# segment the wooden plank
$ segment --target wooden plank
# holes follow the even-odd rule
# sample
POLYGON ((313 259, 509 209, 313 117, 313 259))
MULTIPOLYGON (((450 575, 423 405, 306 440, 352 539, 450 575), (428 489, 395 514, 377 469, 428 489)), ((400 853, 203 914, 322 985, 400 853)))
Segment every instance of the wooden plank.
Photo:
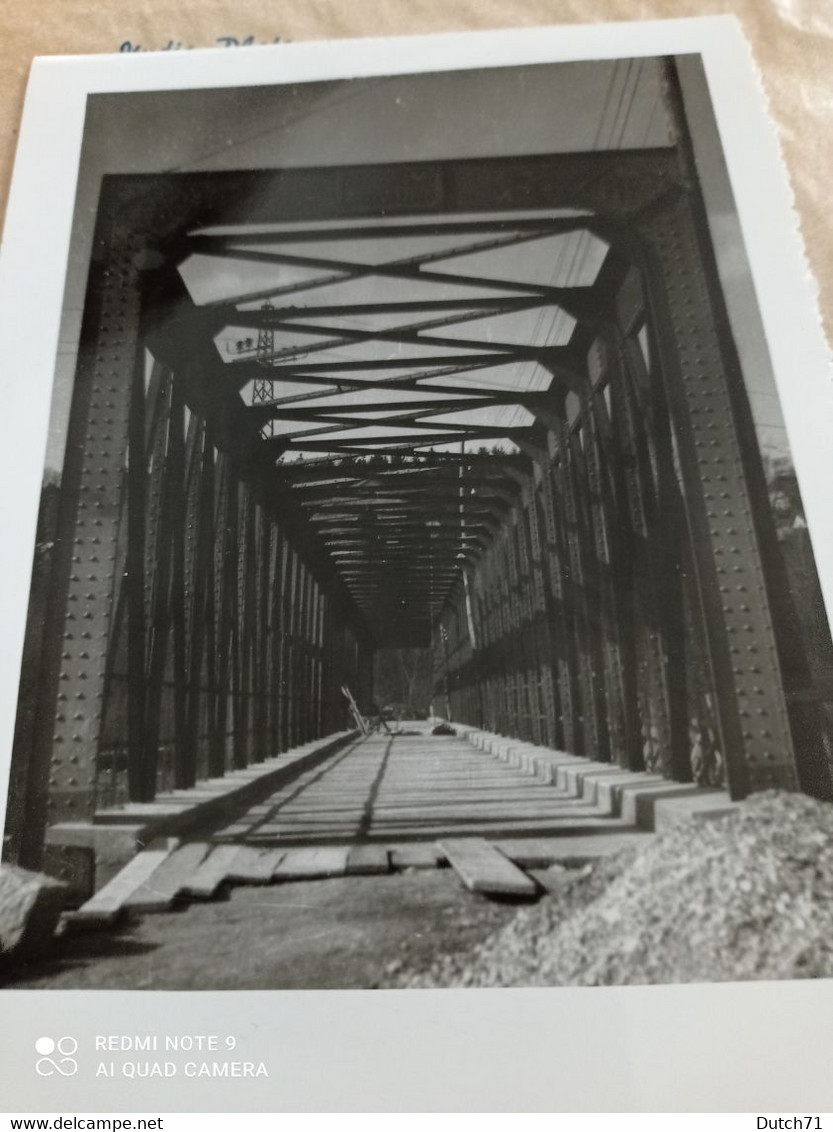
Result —
POLYGON ((481 838, 442 839, 438 845, 467 888, 474 892, 523 896, 533 896, 537 891, 536 882, 517 867, 493 845, 481 838))
POLYGON ((210 899, 214 897, 220 888, 227 880, 239 850, 237 845, 220 845, 215 847, 209 855, 196 869, 180 890, 180 894, 189 898, 210 899))
POLYGON ((623 850, 644 845, 653 838, 653 834, 625 828, 611 832, 601 832, 549 838, 532 839, 510 838, 500 840, 495 843, 502 853, 523 868, 542 868, 555 863, 577 863, 613 855, 623 850))
POLYGON ((145 913, 166 911, 172 907, 180 889, 206 857, 210 848, 209 844, 194 842, 183 845, 165 859, 151 875, 134 893, 126 902, 126 907, 132 911, 145 913))
POLYGON ((109 926, 125 912, 127 902, 145 883, 178 846, 178 838, 159 838, 150 843, 144 850, 132 858, 130 862, 97 893, 70 917, 71 925, 84 927, 109 926))
POLYGON ((275 869, 286 854, 283 850, 260 849, 255 847, 245 846, 240 848, 228 870, 226 878, 230 883, 255 884, 266 884, 272 880, 275 869))
POLYGON ((390 856, 386 847, 375 845, 359 845, 350 849, 347 859, 346 870, 348 875, 383 874, 390 872, 390 856))
POLYGON ((276 880, 314 879, 335 876, 343 876, 346 870, 348 847, 322 847, 317 848, 290 850, 276 868, 273 875, 276 880))

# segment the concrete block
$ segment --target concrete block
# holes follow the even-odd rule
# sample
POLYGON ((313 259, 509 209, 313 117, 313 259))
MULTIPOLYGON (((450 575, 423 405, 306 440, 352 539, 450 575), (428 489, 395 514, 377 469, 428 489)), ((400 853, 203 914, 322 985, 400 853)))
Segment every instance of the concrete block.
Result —
POLYGON ((536 748, 521 751, 519 764, 521 769, 530 774, 535 774, 535 760, 538 756, 539 752, 536 748))
MULTIPOLYGON (((184 801, 179 803, 166 802, 154 803, 133 803, 116 810, 101 810, 96 815, 96 824, 123 826, 126 822, 143 824, 164 822, 166 824, 179 818, 188 811, 188 803, 184 801)), ((192 801, 200 803, 215 796, 199 793, 192 801)))
POLYGON ((584 758, 574 763, 559 766, 557 773, 557 782, 559 786, 572 792, 577 796, 581 795, 583 776, 594 773, 609 774, 612 768, 610 763, 594 762, 584 758))
POLYGON ((523 744, 515 743, 510 747, 506 760, 509 766, 515 768, 519 768, 520 767, 523 750, 523 744))
POLYGON ((532 773, 541 781, 550 785, 554 780, 554 759, 546 753, 543 754, 539 754, 534 758, 532 766, 532 773))
POLYGON ((609 782, 611 778, 620 778, 623 773, 618 767, 607 764, 605 770, 599 770, 596 765, 590 763, 590 768, 579 769, 576 778, 579 798, 589 803, 595 804, 597 795, 597 780, 609 782))
POLYGON ((91 847, 66 845, 56 846, 46 844, 41 867, 46 875, 67 885, 66 908, 76 908, 83 904, 93 894, 95 882, 95 856, 91 847))
POLYGON ((535 771, 536 777, 545 784, 550 785, 554 784, 556 775, 556 767, 552 762, 539 758, 536 762, 535 771))
POLYGON ((726 791, 695 788, 696 792, 675 796, 668 796, 652 799, 652 828, 658 832, 686 820, 711 820, 729 816, 737 809, 740 803, 732 801, 726 791))
POLYGON ((535 756, 534 763, 534 772, 539 779, 546 784, 556 784, 558 767, 573 765, 577 762, 577 757, 561 752, 544 751, 535 756))
POLYGON ((609 775, 602 775, 590 777, 585 781, 589 794, 598 805, 607 809, 613 814, 618 814, 621 790, 625 785, 634 786, 650 786, 665 783, 661 776, 644 772, 633 772, 620 769, 613 769, 609 775))
POLYGON ((139 852, 153 839, 152 827, 146 824, 104 825, 99 826, 85 823, 59 823, 48 828, 46 838, 47 850, 52 849, 55 857, 60 858, 63 849, 69 850, 68 857, 74 849, 85 848, 92 852, 93 862, 93 890, 102 888, 139 852))
POLYGON ((53 878, 8 864, 0 864, 0 966, 31 958, 46 951, 53 940, 59 917, 65 906, 68 893, 68 887, 53 878))
POLYGON ((362 875, 385 874, 390 871, 390 854, 387 847, 371 844, 353 846, 347 855, 346 871, 347 875, 362 875))
POLYGON ((296 781, 304 771, 312 771, 328 756, 344 747, 358 736, 355 731, 337 733, 309 742, 282 754, 218 778, 207 779, 190 789, 169 792, 153 803, 134 803, 97 812, 94 823, 60 823, 47 830, 47 843, 59 855, 63 847, 91 849, 94 857, 94 888, 99 890, 117 875, 132 858, 157 837, 189 834, 233 819, 286 783, 296 781))
POLYGON ((619 797, 618 812, 622 819, 631 824, 637 824, 644 829, 653 829, 653 808, 656 801, 664 797, 679 797, 696 792, 699 788, 695 786, 688 786, 661 779, 653 783, 625 783, 615 788, 619 797))
POLYGON ((576 792, 576 782, 574 774, 568 777, 568 771, 575 769, 575 764, 560 764, 555 769, 555 783, 560 790, 576 792))

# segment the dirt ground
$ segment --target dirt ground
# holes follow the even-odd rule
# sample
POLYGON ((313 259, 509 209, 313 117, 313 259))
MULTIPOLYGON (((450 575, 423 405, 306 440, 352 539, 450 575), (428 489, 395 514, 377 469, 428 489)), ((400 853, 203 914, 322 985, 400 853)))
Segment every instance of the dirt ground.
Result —
POLYGON ((493 902, 465 890, 450 869, 411 870, 384 876, 361 876, 232 889, 228 899, 187 906, 180 911, 150 915, 120 931, 77 934, 59 941, 51 958, 11 972, 4 985, 17 988, 90 989, 272 989, 373 988, 403 971, 427 970, 439 956, 464 952, 508 922, 517 910, 516 904, 493 902))
POLYGON ((610 858, 577 883, 567 875, 566 901, 557 891, 534 907, 520 910, 512 921, 467 953, 440 956, 427 971, 399 971, 392 976, 389 985, 415 987, 597 986, 833 977, 833 805, 799 794, 768 791, 748 797, 731 815, 711 821, 688 821, 666 828, 641 847, 610 858))
POLYGON ((14 987, 141 989, 356 989, 460 986, 611 985, 825 977, 833 976, 833 806, 801 795, 767 792, 751 797, 724 819, 676 824, 641 846, 578 868, 553 867, 536 875, 544 892, 534 905, 494 901, 468 893, 450 868, 233 889, 226 900, 191 905, 179 912, 149 916, 122 931, 76 934, 57 943, 53 957, 10 975, 7 985, 14 987))

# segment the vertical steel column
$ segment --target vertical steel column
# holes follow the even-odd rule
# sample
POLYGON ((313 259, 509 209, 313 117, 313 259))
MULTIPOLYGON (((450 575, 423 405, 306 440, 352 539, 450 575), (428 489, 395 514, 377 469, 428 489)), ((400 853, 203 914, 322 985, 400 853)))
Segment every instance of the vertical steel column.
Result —
POLYGON ((218 622, 219 628, 219 646, 218 669, 220 676, 221 713, 218 713, 218 727, 222 733, 225 764, 238 767, 239 752, 235 736, 235 726, 238 715, 239 667, 238 589, 237 582, 239 548, 239 510, 238 485, 232 473, 229 459, 224 457, 222 466, 223 488, 222 524, 218 540, 218 560, 215 567, 220 577, 218 622))
POLYGON ((500 547, 500 555, 505 591, 503 595, 505 601, 509 624, 506 643, 507 655, 509 702, 508 709, 509 717, 507 723, 510 734, 527 740, 525 715, 523 709, 523 658, 520 645, 521 625, 520 604, 518 592, 518 574, 513 544, 513 534, 511 528, 506 528, 500 547))
POLYGON ((582 426, 584 468, 587 497, 588 528, 586 538, 589 554, 592 558, 592 579, 591 602, 593 610, 594 659, 600 702, 605 706, 600 726, 604 741, 600 754, 602 758, 619 760, 623 746, 621 728, 621 670, 618 651, 618 638, 611 571, 611 527, 603 466, 598 415, 605 400, 592 389, 593 384, 605 370, 605 350, 602 342, 597 340, 591 353, 590 379, 591 389, 587 397, 582 426))
POLYGON ((626 769, 638 770, 643 768, 637 705, 636 665, 633 644, 633 536, 627 519, 628 511, 619 449, 617 445, 618 429, 613 417, 613 407, 621 394, 624 377, 618 364, 618 347, 613 333, 605 333, 604 389, 595 391, 593 412, 594 440, 598 459, 599 493, 598 505, 603 514, 604 542, 603 582, 605 593, 606 656, 605 660, 609 730, 611 735, 612 757, 626 769))
POLYGON ((302 561, 301 583, 298 598, 297 620, 298 656, 297 668, 299 704, 299 737, 302 742, 309 740, 310 694, 309 663, 310 659, 309 644, 309 619, 310 573, 306 563, 302 561))
POLYGON ((229 607, 227 546, 229 521, 230 483, 229 460, 221 451, 218 455, 215 477, 216 493, 214 532, 214 561, 215 645, 216 649, 215 670, 215 741, 213 758, 217 766, 225 770, 228 764, 227 736, 229 713, 229 695, 231 683, 230 628, 228 621, 229 607))
POLYGON ((714 326, 711 299, 701 265, 692 215, 687 200, 681 197, 645 227, 653 252, 649 278, 649 291, 671 411, 686 482, 685 502, 703 615, 706 622, 719 729, 731 793, 736 798, 765 787, 798 788, 793 745, 760 552, 727 383, 729 379, 714 326))
MULTIPOLYGON (((702 612, 706 625, 718 724, 732 797, 741 798, 751 790, 772 787, 795 789, 799 786, 795 756, 755 513, 746 466, 756 455, 748 450, 748 438, 754 435, 741 379, 718 325, 722 312, 702 203, 689 192, 680 192, 645 219, 639 228, 647 243, 646 266, 649 299, 685 484, 686 513, 702 612)), ((684 160, 690 156, 682 101, 673 66, 669 64, 667 94, 684 160)))
POLYGON ((245 488, 233 476, 230 488, 230 531, 231 553, 229 568, 230 612, 232 681, 231 686, 232 696, 231 741, 233 749, 233 764, 236 769, 241 769, 247 765, 247 749, 245 740, 246 698, 247 689, 245 677, 247 668, 245 659, 246 637, 244 626, 245 595, 243 583, 246 563, 247 500, 245 488))
POLYGON ((570 630, 565 607, 565 575, 561 525, 562 521, 559 499, 556 488, 557 468, 553 462, 542 468, 541 484, 547 564, 547 618, 550 649, 553 658, 556 708, 554 741, 556 746, 572 753, 575 749, 573 667, 571 663, 570 630))
POLYGON ((304 679, 307 685, 307 702, 306 723, 307 739, 314 739, 316 735, 316 684, 315 671, 316 665, 315 642, 316 592, 316 584, 311 572, 307 570, 307 585, 304 591, 304 623, 303 627, 304 645, 306 645, 307 661, 304 665, 304 679))
MULTIPOLYGON (((540 701, 540 743, 550 747, 556 745, 556 694, 548 620, 545 578, 545 551, 540 520, 538 490, 533 481, 528 511, 533 607, 533 622, 531 630, 535 645, 536 666, 538 673, 540 701)), ((547 469, 543 468, 541 476, 546 477, 547 469)))
POLYGON ((335 648, 334 601, 328 592, 322 592, 321 599, 320 654, 321 684, 321 698, 322 702, 321 715, 322 735, 338 730, 338 721, 336 703, 336 665, 335 648))
POLYGON ((501 542, 496 542, 492 549, 496 583, 494 593, 495 606, 498 628, 497 664, 499 673, 500 733, 510 735, 517 735, 514 702, 515 683, 512 670, 511 623, 511 613, 509 603, 509 593, 504 550, 501 542))
POLYGON ((130 383, 130 403, 128 427, 127 508, 127 544, 124 577, 121 584, 127 588, 127 747, 129 792, 132 799, 145 800, 153 796, 153 790, 145 791, 146 693, 145 659, 146 655, 146 600, 148 588, 145 557, 146 491, 147 474, 144 369, 144 356, 137 341, 134 351, 132 377, 130 383))
POLYGON ((566 575, 564 589, 564 612, 570 651, 568 665, 571 673, 573 744, 570 748, 571 752, 593 757, 596 749, 595 715, 593 701, 593 679, 589 661, 586 636, 586 598, 584 565, 581 546, 578 489, 575 474, 573 437, 566 421, 560 430, 558 456, 556 467, 558 500, 561 505, 564 548, 563 564, 566 575))
POLYGON ((21 838, 20 863, 36 868, 41 863, 45 824, 61 821, 90 821, 95 811, 95 792, 107 651, 115 591, 114 564, 119 528, 131 402, 136 398, 135 381, 144 376, 137 361, 141 299, 138 238, 123 240, 106 258, 92 263, 68 432, 51 591, 46 614, 37 719, 27 780, 27 819, 21 838))
POLYGON ((279 745, 280 693, 280 654, 279 650, 280 632, 280 607, 283 546, 283 537, 274 520, 270 525, 270 562, 266 644, 268 676, 267 683, 268 704, 267 723, 268 734, 267 743, 268 747, 267 754, 269 758, 278 753, 279 745))
POLYGON ((479 586, 480 592, 477 599, 480 652, 478 670, 481 685, 480 691, 481 716, 478 722, 480 726, 493 732, 497 731, 498 701, 499 694, 496 667, 496 639, 493 608, 493 571, 492 554, 490 548, 483 557, 478 572, 479 586))
POLYGON ((324 657, 325 596, 321 588, 316 582, 315 652, 315 700, 316 704, 315 733, 317 737, 327 734, 325 720, 324 657))
POLYGON ((213 634, 213 533, 214 469, 213 450, 208 438, 204 421, 199 421, 192 466, 193 486, 193 510, 189 507, 189 526, 193 523, 192 541, 190 617, 190 639, 188 669, 188 748, 190 759, 187 778, 193 783, 208 775, 213 721, 210 706, 214 664, 211 646, 213 634))
POLYGON ((294 570, 294 553, 289 542, 285 540, 282 568, 280 671, 281 718, 280 727, 280 745, 282 750, 288 749, 291 745, 290 731, 291 727, 291 675, 290 671, 291 655, 291 627, 292 593, 294 570))
POLYGON ((257 508, 258 524, 257 583, 256 658, 257 684, 255 748, 255 758, 260 761, 269 756, 269 713, 270 705, 269 632, 272 579, 273 525, 260 503, 257 508))
POLYGON ((299 595, 298 610, 298 638, 299 656, 296 666, 298 675, 300 740, 304 742, 310 738, 311 694, 310 665, 310 638, 309 627, 310 605, 310 572, 304 563, 299 595))
POLYGON ((302 563, 293 548, 292 562, 291 586, 288 613, 288 644, 286 681, 288 721, 288 743, 290 747, 297 745, 300 733, 299 716, 300 712, 299 691, 299 674, 298 611, 302 581, 302 563))
POLYGON ((576 554, 581 562, 581 577, 580 618, 581 632, 580 655, 586 753, 597 760, 606 761, 610 758, 604 696, 603 671, 600 642, 601 635, 597 562, 593 537, 591 508, 592 496, 591 477, 587 464, 587 451, 588 409, 586 401, 582 407, 580 433, 573 433, 570 438, 570 481, 575 505, 575 524, 573 530, 576 554))
MULTIPOLYGON (((173 490, 170 459, 171 412, 173 379, 169 371, 154 362, 146 403, 145 454, 150 464, 147 497, 146 561, 147 565, 146 605, 147 632, 145 746, 141 783, 135 796, 144 800, 153 798, 159 781, 162 714, 165 674, 168 663, 171 636, 170 601, 173 532, 171 522, 173 490)), ((167 767, 162 765, 162 777, 166 777, 167 767)))
POLYGON ((517 523, 515 529, 518 549, 519 589, 521 608, 521 647, 523 656, 528 738, 533 742, 540 745, 542 716, 540 692, 540 671, 535 630, 534 612, 535 608, 534 587, 530 558, 529 510, 534 506, 534 484, 531 476, 526 479, 524 496, 517 502, 517 523))

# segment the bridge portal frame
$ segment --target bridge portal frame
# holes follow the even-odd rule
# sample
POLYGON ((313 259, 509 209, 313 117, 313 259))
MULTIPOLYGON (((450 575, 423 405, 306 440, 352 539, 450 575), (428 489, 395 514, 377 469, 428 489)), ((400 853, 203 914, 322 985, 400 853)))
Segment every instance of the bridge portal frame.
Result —
MULTIPOLYGON (((38 865, 47 823, 93 820, 102 771, 105 696, 120 647, 126 658, 129 792, 138 801, 154 797, 158 748, 147 755, 159 704, 148 700, 148 673, 162 664, 154 642, 169 617, 177 717, 176 786, 192 785, 202 766, 218 773, 224 764, 216 730, 234 717, 233 766, 249 759, 248 734, 282 746, 334 727, 340 683, 352 683, 368 695, 373 644, 327 556, 287 497, 269 495, 260 457, 238 444, 242 425, 227 392, 206 377, 211 326, 192 311, 186 326, 175 267, 188 253, 188 231, 216 224, 488 213, 573 208, 589 210, 586 227, 605 240, 643 284, 675 446, 665 454, 680 483, 692 584, 716 731, 733 797, 767 787, 826 791, 825 768, 810 754, 813 720, 793 699, 806 675, 789 629, 754 429, 721 293, 674 73, 668 64, 678 135, 676 148, 335 168, 104 177, 73 398, 35 721, 24 730, 30 747, 20 861, 38 865), (183 536, 166 578, 147 576, 161 542, 183 536), (127 642, 113 640, 119 601, 126 603, 127 642), (208 719, 216 731, 205 753, 196 753, 208 719), (165 408, 156 433, 149 393, 165 408), (199 687, 204 676, 216 694, 208 706, 199 687), (287 708, 269 709, 281 689, 287 708)), ((627 682, 628 673, 602 660, 602 641, 575 654, 576 618, 587 617, 587 593, 578 600, 582 571, 599 566, 578 529, 577 493, 599 494, 598 473, 555 400, 542 420, 552 441, 547 449, 530 448, 518 521, 477 561, 479 633, 502 657, 477 656, 478 683, 497 706, 498 727, 610 757, 610 729, 599 712, 600 680, 627 682), (562 710, 580 698, 581 712, 562 710)), ((633 346, 608 310, 591 345, 606 341, 614 368, 633 346)), ((640 756, 631 741, 624 759, 637 766, 640 756)), ((598 426, 583 399, 588 433, 598 426)), ((610 303, 627 303, 624 283, 610 303)))

